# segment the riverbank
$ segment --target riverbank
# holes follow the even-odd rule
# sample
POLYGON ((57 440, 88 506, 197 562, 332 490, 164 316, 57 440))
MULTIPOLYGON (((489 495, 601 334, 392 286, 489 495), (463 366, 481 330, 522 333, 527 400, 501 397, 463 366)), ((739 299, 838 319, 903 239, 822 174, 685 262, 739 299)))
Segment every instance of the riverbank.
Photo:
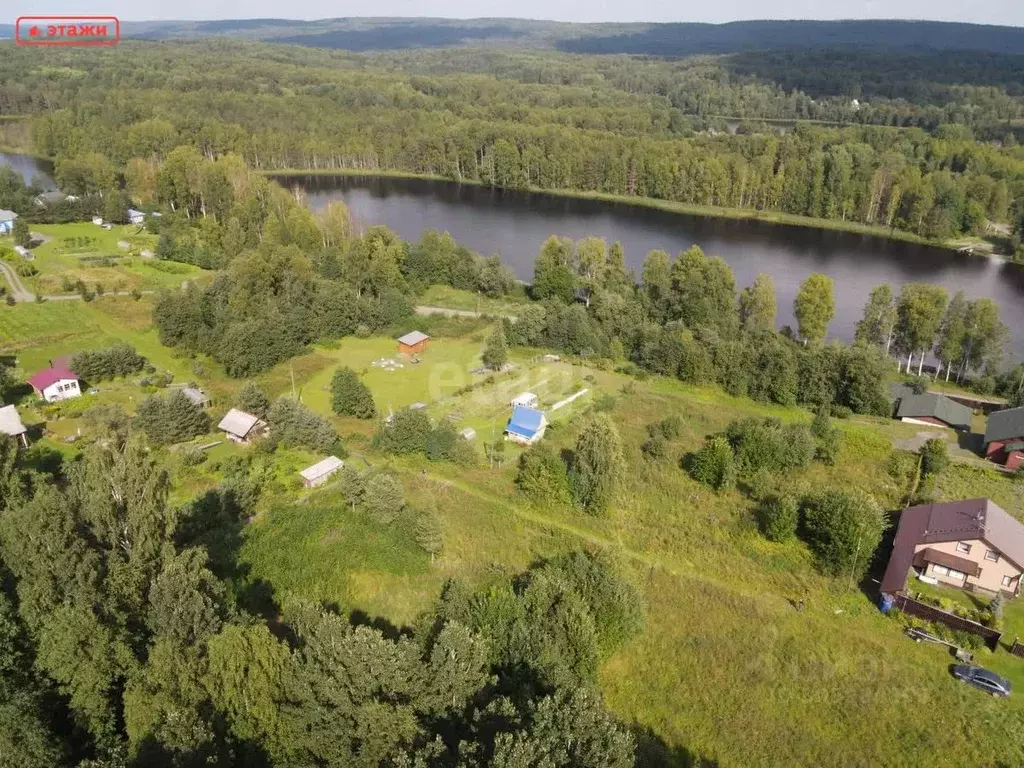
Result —
MULTIPOLYGON (((558 198, 582 199, 641 207, 685 215, 763 222, 773 224, 860 234, 957 251, 964 247, 965 237, 944 241, 928 239, 906 231, 856 222, 801 216, 778 211, 761 211, 753 209, 697 205, 653 198, 566 189, 549 189, 536 187, 510 188, 510 189, 558 198)), ((255 169, 265 176, 287 177, 320 176, 375 177, 446 182, 481 187, 488 187, 480 181, 470 180, 458 181, 444 176, 389 170, 337 169, 255 169)), ((977 248, 968 255, 1009 261, 1008 256, 977 248)))

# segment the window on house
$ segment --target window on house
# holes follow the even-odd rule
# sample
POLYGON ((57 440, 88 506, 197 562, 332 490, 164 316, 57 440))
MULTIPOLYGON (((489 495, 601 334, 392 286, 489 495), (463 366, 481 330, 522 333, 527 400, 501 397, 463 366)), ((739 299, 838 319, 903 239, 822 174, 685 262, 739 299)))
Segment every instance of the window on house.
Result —
POLYGON ((958 542, 956 546, 956 551, 959 552, 969 554, 971 550, 971 545, 963 542, 958 542))
POLYGON ((948 575, 949 571, 947 567, 933 563, 932 568, 932 572, 940 575, 944 576, 948 575))
POLYGON ((998 562, 999 558, 998 552, 991 550, 987 550, 985 555, 985 559, 991 561, 998 562))
POLYGON ((1014 580, 1012 576, 1004 576, 1002 579, 1002 586, 1007 587, 1011 586, 1014 580))
POLYGON ((954 569, 949 569, 948 578, 953 579, 960 580, 965 578, 966 574, 965 574, 954 569))

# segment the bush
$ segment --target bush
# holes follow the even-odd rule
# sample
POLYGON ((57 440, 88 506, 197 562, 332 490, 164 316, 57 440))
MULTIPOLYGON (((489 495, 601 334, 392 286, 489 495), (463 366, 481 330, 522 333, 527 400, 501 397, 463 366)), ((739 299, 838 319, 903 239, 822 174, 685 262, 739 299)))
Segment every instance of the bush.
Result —
POLYGON ((429 439, 433 429, 429 415, 422 409, 404 409, 392 415, 390 423, 382 423, 373 440, 374 447, 386 453, 403 454, 426 452, 429 439))
POLYGON ((541 443, 531 447, 520 456, 514 481, 522 493, 535 501, 545 503, 569 503, 569 498, 567 472, 565 464, 562 460, 550 447, 541 443))
POLYGON ((731 488, 735 483, 735 470, 733 450, 728 440, 723 437, 717 436, 707 440, 694 456, 690 473, 694 479, 711 487, 717 491, 721 491, 731 488))
POLYGON ((165 397, 154 395, 141 402, 138 407, 134 423, 154 443, 159 445, 164 444, 178 443, 208 432, 210 428, 209 416, 202 408, 193 403, 180 391, 174 391, 165 397))
POLYGON ((193 446, 188 448, 182 452, 181 456, 182 464, 189 467, 197 466, 206 461, 207 457, 206 452, 197 447, 193 446))
POLYGON ((392 521, 401 511, 405 505, 404 493, 400 482, 391 475, 382 473, 373 475, 366 484, 363 496, 363 502, 371 516, 379 523, 386 524, 392 521))
POLYGON ((21 263, 16 268, 16 273, 22 277, 31 277, 38 274, 38 269, 33 265, 29 263, 21 263))
POLYGON ((332 379, 331 386, 332 408, 336 413, 362 419, 370 419, 375 415, 376 411, 371 391, 358 377, 355 371, 348 367, 344 367, 337 370, 332 379))
POLYGON ((235 399, 235 407, 247 413, 257 416, 261 418, 265 418, 270 407, 270 403, 269 399, 256 383, 251 381, 247 381, 238 392, 235 399))
POLYGON ((71 367, 79 377, 90 382, 100 381, 133 374, 141 371, 146 364, 146 359, 140 355, 130 344, 120 343, 104 349, 80 352, 74 355, 71 360, 71 367))
POLYGON ((770 418, 764 419, 748 418, 732 422, 724 433, 735 452, 736 465, 740 474, 749 475, 763 468, 774 473, 789 471, 807 466, 813 458, 816 450, 815 441, 806 425, 784 425, 777 419, 770 418))
POLYGON ((304 447, 322 453, 333 453, 343 458, 345 453, 338 436, 331 424, 321 416, 306 408, 296 401, 286 397, 281 397, 276 400, 267 413, 267 419, 272 436, 286 446, 304 447))
POLYGON ((823 572, 858 580, 863 577, 879 543, 885 526, 882 513, 873 499, 865 494, 838 490, 826 490, 804 499, 802 506, 803 533, 823 572))
POLYGON ((920 451, 922 477, 936 476, 942 473, 949 465, 948 445, 944 439, 938 438, 932 438, 925 442, 920 451))
POLYGON ((607 393, 603 393, 594 400, 594 409, 599 412, 608 412, 613 411, 617 403, 617 399, 613 394, 607 393))
POLYGON ((830 413, 832 417, 843 420, 848 419, 853 415, 853 411, 848 407, 843 405, 833 404, 830 408, 830 413))
POLYGON ((670 415, 661 421, 657 425, 662 436, 667 440, 676 440, 681 436, 683 424, 681 417, 677 415, 670 415))
POLYGON ((776 476, 766 469, 759 469, 747 478, 745 482, 746 483, 749 496, 756 501, 762 501, 770 497, 776 492, 778 484, 776 476))
POLYGON ((368 338, 372 335, 372 331, 367 325, 363 324, 358 324, 355 330, 355 337, 363 339, 368 338))
POLYGON ((799 503, 795 497, 787 495, 773 495, 765 499, 759 507, 757 516, 759 528, 764 536, 769 540, 775 542, 783 542, 792 539, 796 534, 799 518, 799 503))
POLYGON ((646 459, 654 461, 660 460, 664 458, 666 454, 666 447, 665 440, 661 434, 654 434, 641 444, 640 448, 641 452, 646 459))
POLYGON ((810 429, 816 443, 815 454, 815 459, 829 466, 834 465, 841 447, 843 436, 842 431, 831 424, 827 409, 821 408, 816 414, 810 429))

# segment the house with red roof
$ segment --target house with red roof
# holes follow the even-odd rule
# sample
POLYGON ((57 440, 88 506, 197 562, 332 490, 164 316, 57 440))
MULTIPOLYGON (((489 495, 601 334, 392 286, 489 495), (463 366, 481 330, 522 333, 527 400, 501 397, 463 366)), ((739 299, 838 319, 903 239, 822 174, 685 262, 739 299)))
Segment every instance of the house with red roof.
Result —
POLYGON ((40 371, 29 378, 28 382, 32 387, 36 394, 47 402, 55 402, 81 396, 78 376, 66 367, 51 367, 40 371))

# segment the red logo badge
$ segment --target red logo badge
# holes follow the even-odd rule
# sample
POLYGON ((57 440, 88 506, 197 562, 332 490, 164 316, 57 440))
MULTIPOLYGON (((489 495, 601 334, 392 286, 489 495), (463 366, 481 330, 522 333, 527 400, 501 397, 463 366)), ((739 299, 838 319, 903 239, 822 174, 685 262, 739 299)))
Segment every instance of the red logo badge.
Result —
POLYGON ((49 16, 22 16, 15 21, 15 40, 18 45, 29 46, 46 45, 107 46, 115 45, 120 39, 119 19, 114 16, 74 16, 53 15, 49 16))

